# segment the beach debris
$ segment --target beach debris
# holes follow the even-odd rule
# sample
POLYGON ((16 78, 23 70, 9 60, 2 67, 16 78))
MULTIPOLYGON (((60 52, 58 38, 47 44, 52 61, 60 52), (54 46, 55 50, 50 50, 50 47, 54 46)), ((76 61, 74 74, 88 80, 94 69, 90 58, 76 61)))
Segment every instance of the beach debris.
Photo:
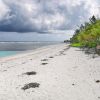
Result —
POLYGON ((48 57, 51 58, 55 58, 52 56, 48 57))
POLYGON ((48 59, 43 59, 40 61, 48 61, 48 59))
POLYGON ((23 74, 30 75, 36 75, 36 72, 34 71, 30 71, 32 72, 27 72, 23 74))
POLYGON ((74 86, 76 84, 73 83, 72 85, 74 86))
POLYGON ((72 83, 72 86, 76 85, 74 84, 76 83, 72 83))
POLYGON ((24 85, 24 87, 20 88, 25 91, 26 90, 32 88, 38 88, 40 84, 36 82, 34 83, 29 83, 24 85))
POLYGON ((49 63, 42 63, 42 65, 47 65, 49 63))
POLYGON ((100 80, 96 80, 96 83, 100 83, 100 80))
POLYGON ((100 99, 100 97, 97 98, 100 99))

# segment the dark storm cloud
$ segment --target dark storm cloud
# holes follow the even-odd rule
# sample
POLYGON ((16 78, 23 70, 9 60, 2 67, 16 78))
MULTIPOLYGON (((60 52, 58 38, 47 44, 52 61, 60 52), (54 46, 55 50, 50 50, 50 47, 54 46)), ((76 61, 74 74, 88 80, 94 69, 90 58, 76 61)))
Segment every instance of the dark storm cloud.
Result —
POLYGON ((68 30, 73 29, 79 24, 80 24, 85 21, 88 20, 89 17, 94 14, 94 15, 98 15, 99 13, 99 8, 98 10, 99 4, 100 2, 97 0, 0 0, 0 31, 18 32, 30 32, 34 31, 39 32, 51 30, 68 30))

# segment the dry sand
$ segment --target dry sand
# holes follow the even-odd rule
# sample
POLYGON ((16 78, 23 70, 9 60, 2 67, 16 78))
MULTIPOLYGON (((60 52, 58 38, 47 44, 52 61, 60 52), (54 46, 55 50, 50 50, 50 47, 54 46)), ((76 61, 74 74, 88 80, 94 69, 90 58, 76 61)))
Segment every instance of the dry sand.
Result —
POLYGON ((80 49, 76 48, 69 48, 68 45, 64 44, 58 44, 60 45, 47 46, 25 54, 21 54, 14 56, 0 59, 0 100, 100 100, 100 57, 97 57, 94 59, 89 55, 84 54, 80 49))

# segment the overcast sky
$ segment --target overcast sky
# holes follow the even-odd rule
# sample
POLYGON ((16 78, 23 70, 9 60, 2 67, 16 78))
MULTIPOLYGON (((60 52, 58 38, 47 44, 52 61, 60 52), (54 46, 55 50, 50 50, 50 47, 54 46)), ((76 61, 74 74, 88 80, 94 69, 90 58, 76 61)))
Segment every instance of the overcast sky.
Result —
POLYGON ((75 30, 76 27, 82 23, 88 20, 92 15, 97 15, 95 16, 99 17, 100 10, 99 12, 100 5, 100 0, 0 0, 0 31, 4 31, 5 32, 0 32, 0 41, 5 40, 33 40, 31 41, 38 40, 64 40, 66 36, 66 39, 68 39, 72 34, 72 30, 75 30), (45 34, 39 34, 42 33, 45 32, 45 34), (12 32, 13 33, 8 33, 8 32, 12 32), (53 31, 53 32, 51 31, 52 29, 53 31), (71 33, 70 31, 71 29, 71 33), (70 32, 71 34, 69 34, 70 32), (47 33, 49 34, 46 34, 47 33), (32 38, 33 37, 35 38, 32 38))

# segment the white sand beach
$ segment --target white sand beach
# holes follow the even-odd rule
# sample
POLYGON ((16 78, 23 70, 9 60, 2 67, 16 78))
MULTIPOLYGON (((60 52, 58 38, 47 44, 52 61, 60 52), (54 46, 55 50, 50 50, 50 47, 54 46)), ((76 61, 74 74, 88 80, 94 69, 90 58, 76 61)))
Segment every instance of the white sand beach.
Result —
POLYGON ((91 55, 87 55, 82 51, 78 48, 71 48, 66 44, 61 43, 63 44, 59 44, 50 46, 43 47, 35 50, 28 53, 15 55, 10 57, 0 58, 0 100, 99 100, 100 98, 100 57, 92 58, 91 55), (34 84, 38 84, 35 87, 34 84), (30 74, 28 73, 26 72, 30 72, 30 74))

